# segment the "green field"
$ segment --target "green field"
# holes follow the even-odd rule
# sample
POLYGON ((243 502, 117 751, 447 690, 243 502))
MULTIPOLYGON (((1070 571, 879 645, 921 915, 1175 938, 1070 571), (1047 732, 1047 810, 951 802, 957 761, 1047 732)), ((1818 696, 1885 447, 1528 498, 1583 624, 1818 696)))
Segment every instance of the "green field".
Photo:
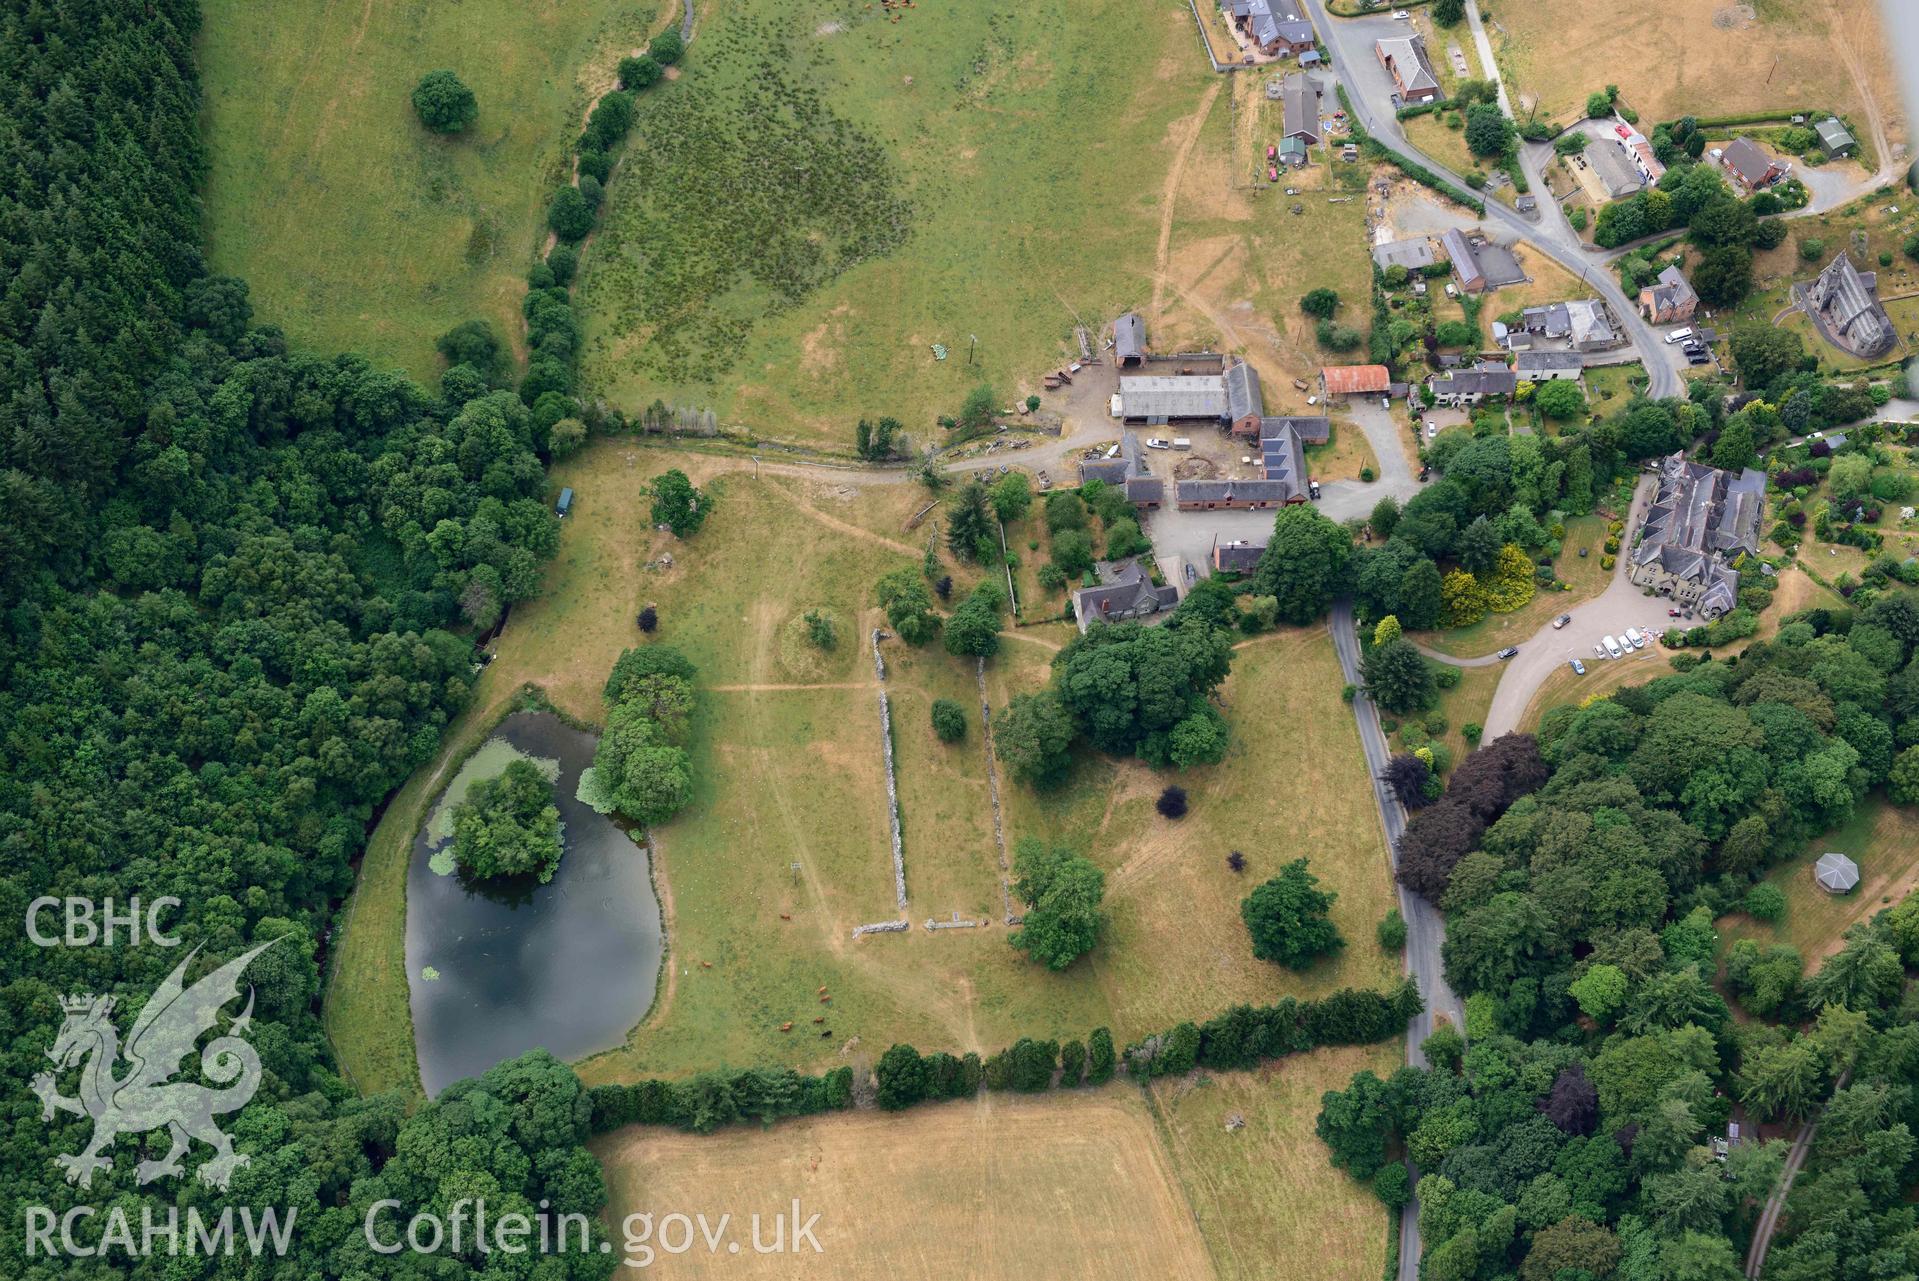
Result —
POLYGON ((1217 82, 1199 58, 1188 11, 1103 0, 1001 7, 932 0, 904 10, 757 0, 715 14, 674 86, 641 102, 628 163, 614 176, 602 230, 587 256, 582 293, 588 334, 585 376, 590 390, 630 410, 653 400, 702 405, 772 438, 846 441, 859 414, 894 413, 923 441, 935 413, 953 413, 968 390, 983 379, 1001 390, 1004 403, 1071 348, 1076 316, 1092 328, 1148 300, 1176 125, 1217 82))
POLYGON ((370 4, 208 0, 199 45, 211 166, 205 194, 208 253, 214 269, 250 281, 257 320, 282 327, 296 345, 323 352, 360 351, 426 378, 437 369, 432 339, 462 320, 481 315, 518 344, 520 297, 541 238, 543 203, 566 170, 566 152, 591 94, 609 86, 614 61, 667 22, 661 0, 600 0, 370 4), (465 135, 433 136, 415 120, 408 96, 423 73, 443 68, 455 71, 478 96, 479 120, 465 135))

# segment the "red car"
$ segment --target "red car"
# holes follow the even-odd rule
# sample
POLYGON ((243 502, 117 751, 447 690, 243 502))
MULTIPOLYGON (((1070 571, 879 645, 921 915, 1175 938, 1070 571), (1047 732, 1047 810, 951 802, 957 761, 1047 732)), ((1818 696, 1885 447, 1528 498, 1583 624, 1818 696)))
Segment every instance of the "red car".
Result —
POLYGON ((1266 151, 1266 158, 1270 161, 1277 159, 1277 150, 1276 145, 1269 145, 1266 151))
POLYGON ((1278 179, 1277 169, 1273 166, 1268 167, 1269 182, 1277 183, 1278 179))

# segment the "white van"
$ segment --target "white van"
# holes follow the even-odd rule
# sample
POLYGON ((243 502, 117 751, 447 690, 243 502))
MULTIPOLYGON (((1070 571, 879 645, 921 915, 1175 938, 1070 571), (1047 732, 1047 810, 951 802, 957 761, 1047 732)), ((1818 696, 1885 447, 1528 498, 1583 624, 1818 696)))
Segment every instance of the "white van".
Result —
POLYGON ((1635 627, 1628 627, 1623 638, 1634 650, 1642 649, 1646 642, 1645 636, 1635 627))
POLYGON ((1603 637, 1602 642, 1609 656, 1616 659, 1622 656, 1622 650, 1617 640, 1611 634, 1603 637))
POLYGON ((1669 345, 1684 341, 1693 337, 1693 330, 1688 327, 1675 330, 1666 335, 1664 342, 1669 345))
POLYGON ((1123 412, 1122 408, 1123 404, 1121 395, 1118 392, 1111 395, 1110 404, 1110 416, 1116 419, 1123 417, 1123 412))

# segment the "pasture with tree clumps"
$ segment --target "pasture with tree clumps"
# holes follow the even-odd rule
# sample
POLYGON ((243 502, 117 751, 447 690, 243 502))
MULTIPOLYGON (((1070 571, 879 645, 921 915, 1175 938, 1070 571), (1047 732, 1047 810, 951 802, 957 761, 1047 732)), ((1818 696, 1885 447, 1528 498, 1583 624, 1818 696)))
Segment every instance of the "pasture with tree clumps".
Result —
MULTIPOLYGON (((1326 350, 1369 349, 1416 377, 1424 331, 1367 284, 1368 162, 1316 162, 1289 214, 1244 179, 1265 111, 1252 83, 1205 70, 1185 6, 800 5, 293 6, 60 0, 0 14, 0 141, 19 178, 0 192, 0 886, 16 918, 0 1000, 15 1096, 0 1199, 26 1217, 26 1277, 604 1277, 658 1263, 687 1275, 831 1274, 1574 1281, 1891 1280, 1919 1275, 1919 865, 1919 574, 1896 554, 1915 436, 1862 417, 1908 393, 1902 377, 1842 386, 1752 325, 1730 339, 1746 396, 1725 380, 1512 436, 1504 409, 1416 446, 1429 473, 1343 526, 1309 503, 1283 508, 1250 572, 1181 582, 1122 489, 988 472, 968 456, 875 467, 947 412, 984 434, 1085 325, 1137 306, 1165 344, 1235 348, 1268 370, 1272 408, 1326 350), (1768 472, 1766 566, 1742 556, 1739 608, 1576 684, 1531 684, 1527 731, 1480 741, 1510 666, 1444 663, 1521 639, 1610 583, 1639 464, 1682 448, 1768 472), (293 1231, 272 1262, 241 1251, 162 1261, 85 1223, 272 1206, 293 1231), (41 945, 46 902, 161 905, 177 947, 41 945), (1075 625, 1068 596, 1105 559, 1173 583, 1154 622, 1075 625), (389 1251, 369 1224, 474 1212, 495 1229, 389 1251), (572 1215, 576 1247, 505 1249, 502 1218, 572 1215), (1831 897, 1807 870, 1826 851, 1858 862, 1859 887, 1831 897), (1444 979, 1464 1011, 1405 1044, 1444 979), (719 423, 844 456, 750 448, 719 423), (1811 423, 1850 427, 1847 444, 1783 442, 1811 423)), ((1352 424, 1321 460, 1374 457, 1352 424)))

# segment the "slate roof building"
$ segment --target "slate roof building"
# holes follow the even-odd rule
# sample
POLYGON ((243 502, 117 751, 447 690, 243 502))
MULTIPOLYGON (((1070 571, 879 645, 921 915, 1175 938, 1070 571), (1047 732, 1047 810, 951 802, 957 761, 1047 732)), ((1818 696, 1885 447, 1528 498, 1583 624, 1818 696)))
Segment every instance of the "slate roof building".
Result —
POLYGON ((1226 0, 1222 7, 1231 17, 1234 24, 1247 35, 1263 54, 1278 56, 1303 54, 1316 48, 1314 29, 1293 0, 1226 0))
POLYGON ((1691 320, 1696 310, 1698 297, 1677 266, 1668 266, 1661 271, 1654 284, 1642 288, 1639 295, 1639 306, 1646 319, 1655 324, 1682 324, 1691 320))
POLYGON ((1079 465, 1079 480, 1082 485, 1092 480, 1123 488, 1127 497, 1135 506, 1150 509, 1159 507, 1163 501, 1164 482, 1150 475, 1140 446, 1133 432, 1122 431, 1118 452, 1109 457, 1081 461, 1079 465))
POLYGON ((1513 371, 1502 365, 1483 363, 1472 369, 1453 370, 1428 380, 1438 404, 1455 407, 1476 406, 1491 396, 1511 396, 1516 389, 1518 379, 1513 371))
POLYGON ((1826 852, 1815 862, 1814 875, 1816 883, 1830 894, 1846 894, 1856 887, 1860 879, 1859 870, 1855 862, 1844 854, 1836 852, 1826 852))
POLYGON ((1595 299, 1552 303, 1523 309, 1521 324, 1527 334, 1554 340, 1566 340, 1576 351, 1596 351, 1618 346, 1622 340, 1603 302, 1595 299))
POLYGON ((1221 543, 1216 535, 1211 554, 1211 563, 1215 572, 1252 573, 1265 549, 1265 545, 1244 540, 1233 540, 1221 543))
POLYGON ((1120 316, 1114 323, 1114 350, 1120 368, 1135 368, 1143 363, 1146 352, 1145 332, 1142 319, 1135 313, 1129 312, 1120 316))
POLYGON ((1593 172, 1604 186, 1612 199, 1620 199, 1639 191, 1647 185, 1647 179, 1634 162, 1634 158, 1617 139, 1602 136, 1581 153, 1593 172))
POLYGON ((1283 138, 1296 138, 1307 144, 1318 144, 1322 139, 1320 121, 1321 90, 1316 80, 1303 72, 1294 72, 1285 78, 1282 87, 1283 138))
POLYGON ((1784 171, 1783 167, 1748 137, 1740 137, 1727 145, 1720 153, 1719 162, 1736 183, 1750 193, 1756 191, 1775 181, 1784 171))
POLYGON ((1814 309, 1820 331, 1843 350, 1862 358, 1878 357, 1890 350, 1897 339, 1891 320, 1876 296, 1876 273, 1860 273, 1854 266, 1848 253, 1842 249, 1812 283, 1804 287, 1807 304, 1814 309))
POLYGON ((1650 588, 1707 617, 1717 617, 1736 606, 1739 575, 1730 563, 1742 553, 1757 553, 1764 508, 1765 474, 1749 467, 1736 475, 1687 460, 1682 450, 1661 461, 1654 503, 1648 508, 1630 555, 1629 581, 1650 588))
POLYGON ((1417 35, 1390 37, 1376 41, 1376 57, 1392 76, 1403 104, 1423 103, 1436 100, 1441 95, 1441 87, 1426 50, 1423 38, 1417 35))
POLYGON ((1460 288, 1468 292, 1481 292, 1487 288, 1486 274, 1478 261, 1473 245, 1458 228, 1447 229, 1442 238, 1442 246, 1457 278, 1460 288))
POLYGON ((1146 619, 1172 609, 1178 603, 1178 591, 1173 585, 1156 586, 1136 557, 1116 562, 1103 562, 1096 566, 1098 586, 1076 590, 1073 595, 1073 605, 1079 630, 1084 633, 1091 623, 1146 619))
POLYGON ((1245 479, 1176 481, 1175 486, 1175 501, 1180 510, 1247 509, 1271 508, 1297 501, 1293 483, 1285 480, 1245 479))
POLYGON ((1517 380, 1537 382, 1556 380, 1576 380, 1579 376, 1585 362, 1579 352, 1534 351, 1517 352, 1513 373, 1517 380))
POLYGON ((1404 267, 1411 271, 1419 270, 1437 261, 1437 256, 1429 239, 1425 237, 1407 239, 1376 244, 1372 252, 1373 260, 1382 270, 1395 265, 1404 267))
POLYGON ((1254 435, 1258 432, 1260 420, 1263 414, 1263 395, 1259 376, 1256 369, 1248 362, 1242 360, 1224 370, 1223 380, 1226 402, 1223 416, 1230 430, 1237 435, 1254 435))

